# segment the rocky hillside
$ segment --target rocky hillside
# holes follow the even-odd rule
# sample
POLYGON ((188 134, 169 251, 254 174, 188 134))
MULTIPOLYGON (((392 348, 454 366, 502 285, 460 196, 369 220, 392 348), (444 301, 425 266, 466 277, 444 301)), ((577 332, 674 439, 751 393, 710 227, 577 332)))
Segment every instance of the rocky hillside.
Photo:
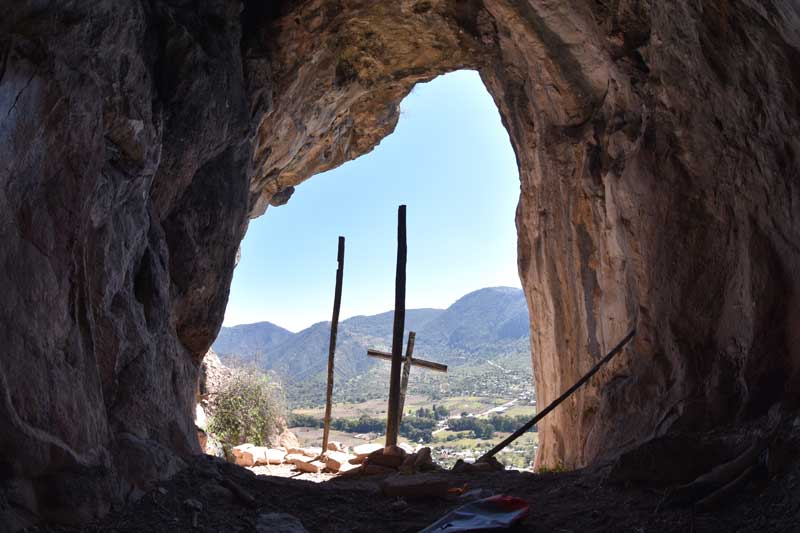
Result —
MULTIPOLYGON (((413 309, 406 312, 406 331, 417 331, 415 355, 454 366, 479 365, 490 360, 513 356, 530 367, 528 312, 524 295, 521 289, 502 287, 480 289, 464 296, 446 309, 413 309)), ((323 379, 327 366, 330 322, 320 322, 295 334, 289 334, 283 342, 276 344, 268 333, 280 328, 267 322, 223 329, 213 348, 227 364, 258 362, 259 366, 275 372, 286 384, 287 395, 291 398, 306 397, 305 391, 323 379)), ((336 364, 337 378, 344 383, 374 368, 388 365, 365 355, 368 348, 389 350, 391 345, 393 311, 376 315, 352 317, 340 323, 337 341, 336 364)))
POLYGON ((292 332, 269 322, 264 321, 256 323, 239 325, 231 327, 222 328, 213 345, 215 350, 222 354, 237 354, 256 357, 264 352, 268 352, 274 347, 282 343, 292 336, 292 332))

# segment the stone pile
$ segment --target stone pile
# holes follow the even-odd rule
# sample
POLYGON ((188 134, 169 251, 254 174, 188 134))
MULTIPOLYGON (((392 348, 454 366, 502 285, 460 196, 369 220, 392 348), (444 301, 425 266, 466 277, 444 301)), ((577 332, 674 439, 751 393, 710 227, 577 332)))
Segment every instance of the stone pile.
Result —
POLYGON ((283 442, 278 446, 274 448, 259 446, 248 443, 237 446, 232 449, 234 461, 238 466, 249 467, 288 464, 292 465, 299 471, 310 473, 318 473, 324 470, 335 473, 347 471, 353 466, 348 462, 357 456, 347 453, 346 449, 337 443, 330 443, 327 451, 323 455, 321 447, 310 447, 300 448, 296 441, 294 445, 283 442))
POLYGON ((358 465, 358 467, 348 471, 348 475, 362 474, 369 475, 401 473, 406 474, 412 474, 420 472, 428 472, 441 469, 433 463, 430 447, 420 447, 415 449, 405 444, 394 446, 385 446, 373 443, 354 447, 355 458, 350 461, 352 465, 358 465))
POLYGON ((297 471, 309 473, 327 473, 353 475, 363 474, 367 475, 399 473, 408 474, 433 471, 439 468, 433 463, 430 447, 421 447, 416 449, 404 444, 386 447, 380 444, 363 444, 350 449, 340 443, 330 442, 326 451, 318 447, 278 446, 273 448, 253 445, 248 443, 237 446, 232 449, 234 461, 238 466, 249 467, 288 464, 293 465, 297 471))

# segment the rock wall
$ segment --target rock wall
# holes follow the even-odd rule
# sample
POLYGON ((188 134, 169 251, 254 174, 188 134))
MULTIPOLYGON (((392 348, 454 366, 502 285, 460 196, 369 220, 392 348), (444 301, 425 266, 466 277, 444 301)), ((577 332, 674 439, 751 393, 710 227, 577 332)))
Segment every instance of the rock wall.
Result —
POLYGON ((249 218, 287 201, 298 182, 371 150, 397 123, 399 102, 415 83, 458 68, 477 69, 497 103, 517 155, 522 185, 517 215, 520 273, 529 302, 538 400, 544 405, 591 367, 636 322, 639 331, 633 346, 541 425, 540 464, 581 465, 659 434, 745 422, 781 400, 790 409, 800 390, 800 223, 800 135, 800 9, 780 1, 512 0, 320 0, 265 2, 162 0, 43 3, 3 1, 0 28, 0 281, 0 340, 5 350, 0 362, 0 521, 20 525, 33 520, 82 521, 137 495, 181 466, 181 457, 199 451, 192 421, 198 364, 221 324, 236 253, 249 218))
POLYGON ((135 497, 182 466, 180 457, 200 451, 192 421, 197 366, 221 324, 238 244, 246 226, 250 125, 241 65, 239 3, 203 2, 201 7, 179 2, 97 2, 2 2, 0 29, 0 194, 0 285, 4 295, 0 309, 0 427, 1 522, 22 525, 28 520, 83 521, 105 512, 111 505, 135 497))
MULTIPOLYGON (((560 87, 558 97, 575 94, 574 105, 539 94, 530 127, 505 97, 499 99, 520 159, 522 194, 517 214, 520 271, 531 306, 534 363, 538 398, 545 404, 584 372, 638 321, 638 333, 634 346, 542 425, 541 463, 579 465, 664 433, 707 429, 760 416, 774 403, 794 404, 800 386, 800 312, 800 263, 798 107, 800 103, 800 11, 781 2, 595 2, 586 16, 543 17, 507 9, 493 11, 509 24, 541 21, 563 37, 542 39, 551 57, 562 57, 558 68, 573 92, 557 81, 543 85, 560 87)), ((530 95, 538 83, 524 79, 522 93, 530 95)), ((520 85, 504 80, 507 95, 520 85)))
POLYGON ((633 345, 586 388, 542 423, 539 464, 578 466, 665 432, 706 429, 755 417, 798 391, 800 352, 795 337, 800 327, 798 193, 798 106, 800 102, 800 11, 784 3, 710 1, 655 3, 641 1, 555 2, 485 0, 445 2, 302 2, 274 15, 268 32, 249 44, 269 52, 274 88, 259 127, 251 192, 251 215, 258 215, 276 196, 281 203, 299 181, 368 151, 395 126, 399 102, 414 83, 457 68, 477 69, 497 103, 517 155, 522 186, 517 214, 519 270, 531 310, 534 369, 539 403, 545 406, 586 372, 637 323, 639 331, 633 345))

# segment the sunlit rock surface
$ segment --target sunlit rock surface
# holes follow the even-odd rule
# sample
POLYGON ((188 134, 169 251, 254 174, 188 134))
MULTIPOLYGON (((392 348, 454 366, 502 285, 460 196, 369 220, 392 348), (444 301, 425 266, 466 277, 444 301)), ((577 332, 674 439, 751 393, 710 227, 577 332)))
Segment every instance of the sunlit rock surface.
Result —
POLYGON ((287 201, 299 182, 370 150, 397 125, 399 102, 415 83, 458 68, 478 69, 500 110, 520 165, 519 270, 531 309, 533 357, 539 405, 544 406, 583 374, 637 322, 639 334, 630 348, 540 425, 540 464, 578 466, 661 434, 746 422, 779 401, 795 410, 800 386, 800 182, 800 10, 788 1, 693 2, 496 0, 422 1, 187 2, 183 1, 51 3, 6 0, 0 22, 0 231, 0 343, 5 349, 0 361, 0 519, 17 528, 34 520, 83 521, 137 495, 180 467, 182 457, 199 451, 193 420, 198 365, 221 324, 237 250, 250 218, 287 201))

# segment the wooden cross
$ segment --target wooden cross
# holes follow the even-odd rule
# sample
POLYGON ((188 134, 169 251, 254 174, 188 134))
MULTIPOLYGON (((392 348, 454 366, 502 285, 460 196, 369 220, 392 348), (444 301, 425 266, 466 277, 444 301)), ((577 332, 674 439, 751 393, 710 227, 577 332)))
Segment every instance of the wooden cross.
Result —
MULTIPOLYGON (((410 331, 405 355, 401 360, 403 364, 402 373, 402 377, 399 389, 399 398, 397 399, 398 411, 397 416, 398 418, 396 427, 399 432, 399 427, 402 420, 404 405, 411 365, 418 366, 429 370, 446 373, 448 368, 446 365, 421 359, 414 359, 413 354, 416 332, 410 331)), ((392 353, 372 349, 368 349, 367 354, 372 357, 388 360, 392 360, 392 353)), ((396 434, 394 437, 396 442, 396 434)))
POLYGON ((420 360, 413 360, 412 356, 415 333, 410 334, 406 358, 402 354, 402 346, 405 328, 406 265, 407 253, 406 205, 399 205, 398 212, 397 255, 395 287, 395 305, 393 321, 392 352, 385 352, 374 350, 368 350, 368 356, 378 357, 391 360, 391 364, 385 445, 387 447, 396 445, 402 416, 401 402, 404 401, 406 388, 411 365, 423 366, 434 370, 446 372, 447 366, 420 360), (405 363, 402 373, 404 377, 401 382, 401 366, 405 363))

